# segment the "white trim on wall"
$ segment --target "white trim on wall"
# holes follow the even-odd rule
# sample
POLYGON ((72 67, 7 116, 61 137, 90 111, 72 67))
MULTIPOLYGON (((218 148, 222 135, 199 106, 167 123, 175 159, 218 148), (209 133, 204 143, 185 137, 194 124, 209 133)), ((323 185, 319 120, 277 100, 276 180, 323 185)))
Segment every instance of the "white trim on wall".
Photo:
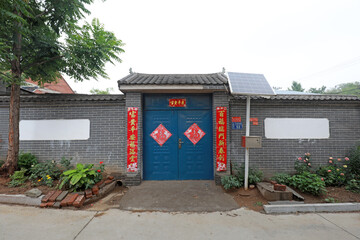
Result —
POLYGON ((58 119, 54 120, 20 120, 20 141, 35 140, 86 140, 90 138, 90 119, 58 119))
POLYGON ((329 122, 328 118, 267 118, 264 120, 265 132, 265 137, 271 139, 325 139, 330 137, 329 122))

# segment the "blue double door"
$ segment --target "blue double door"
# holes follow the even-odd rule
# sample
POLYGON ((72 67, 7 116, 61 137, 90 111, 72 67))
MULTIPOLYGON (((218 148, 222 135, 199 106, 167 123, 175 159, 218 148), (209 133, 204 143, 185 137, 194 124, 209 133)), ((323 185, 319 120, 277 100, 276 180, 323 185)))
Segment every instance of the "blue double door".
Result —
POLYGON ((208 95, 165 95, 160 94, 156 95, 144 95, 144 102, 145 109, 144 120, 144 180, 204 180, 213 179, 213 174, 212 128, 211 97, 208 95), (154 139, 154 132, 161 124, 171 135, 162 145, 154 139), (196 129, 201 130, 204 134, 199 141, 199 134, 193 142, 184 134, 192 125, 196 129), (177 98, 186 99, 186 107, 181 107, 171 108, 168 104, 170 98, 177 98))

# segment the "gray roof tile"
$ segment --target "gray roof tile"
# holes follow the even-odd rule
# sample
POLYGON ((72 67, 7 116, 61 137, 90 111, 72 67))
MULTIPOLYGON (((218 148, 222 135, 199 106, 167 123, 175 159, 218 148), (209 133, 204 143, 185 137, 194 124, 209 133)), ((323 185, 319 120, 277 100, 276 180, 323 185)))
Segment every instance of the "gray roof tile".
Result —
POLYGON ((118 81, 119 85, 159 85, 157 84, 166 85, 199 85, 197 84, 206 85, 220 85, 227 84, 227 77, 222 73, 200 74, 154 74, 136 73, 132 73, 127 76, 123 78, 118 81))
MULTIPOLYGON (((284 94, 280 94, 282 95, 271 96, 270 98, 266 98, 259 96, 252 96, 251 99, 258 100, 262 99, 277 100, 282 100, 311 101, 360 101, 360 98, 356 96, 352 95, 327 95, 317 94, 312 95, 306 94, 307 95, 293 94, 295 95, 289 94, 290 95, 284 94)), ((238 95, 234 96, 232 96, 236 99, 246 99, 246 96, 238 95)))
MULTIPOLYGON (((21 102, 41 102, 45 101, 49 102, 62 101, 111 101, 117 101, 122 100, 124 99, 124 95, 117 94, 117 95, 113 94, 109 95, 97 95, 77 94, 33 94, 29 95, 21 95, 21 102)), ((0 102, 9 102, 10 98, 8 95, 2 95, 4 96, 0 96, 0 102)))

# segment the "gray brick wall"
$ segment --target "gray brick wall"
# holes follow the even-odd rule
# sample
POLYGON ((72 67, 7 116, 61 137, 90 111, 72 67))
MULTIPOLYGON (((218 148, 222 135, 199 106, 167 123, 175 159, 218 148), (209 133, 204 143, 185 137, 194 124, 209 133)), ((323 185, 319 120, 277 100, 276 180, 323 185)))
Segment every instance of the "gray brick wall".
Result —
MULTIPOLYGON (((306 151, 312 153, 312 161, 314 165, 326 164, 328 157, 331 156, 335 158, 344 158, 348 152, 356 143, 360 141, 360 104, 352 102, 345 102, 301 101, 251 100, 251 117, 255 117, 259 119, 259 126, 250 125, 250 135, 258 136, 262 136, 262 148, 258 149, 250 149, 250 167, 258 168, 264 171, 266 176, 279 172, 292 172, 295 159, 300 156, 303 156, 306 151), (271 139, 266 139, 264 133, 264 118, 328 118, 330 126, 330 138, 328 139, 271 139)), ((239 164, 244 163, 244 149, 241 145, 241 136, 245 136, 246 118, 246 100, 232 100, 230 104, 231 106, 231 117, 242 116, 243 130, 231 130, 231 150, 230 157, 233 163, 239 164)))
MULTIPOLYGON (((125 102, 125 109, 126 115, 125 113, 126 123, 127 121, 127 108, 130 107, 137 107, 139 108, 138 113, 138 172, 136 173, 127 173, 126 176, 125 183, 128 185, 140 185, 143 174, 142 165, 143 167, 143 149, 142 145, 143 139, 143 119, 142 98, 142 94, 140 93, 126 93, 125 102)), ((124 150, 125 156, 123 164, 125 171, 127 166, 126 160, 127 162, 127 147, 125 142, 124 150)), ((124 137, 124 139, 127 139, 127 129, 126 129, 124 137)), ((127 128, 127 123, 125 127, 127 128)))
POLYGON ((225 92, 214 92, 213 95, 213 152, 214 166, 215 180, 216 184, 220 184, 220 180, 221 176, 228 174, 230 174, 230 139, 229 118, 230 114, 229 105, 229 95, 225 92), (217 172, 216 169, 216 107, 227 107, 227 120, 228 124, 227 133, 227 159, 228 157, 227 166, 227 171, 225 172, 217 172))
MULTIPOLYGON (((124 112, 125 101, 94 102, 88 101, 71 102, 59 102, 51 103, 43 102, 21 103, 21 120, 28 120, 53 119, 90 119, 90 138, 86 140, 56 141, 20 141, 20 149, 26 152, 28 151, 37 156, 40 161, 49 160, 59 160, 63 157, 72 158, 72 163, 97 163, 103 160, 108 170, 109 169, 123 172, 125 155, 124 154, 125 143, 123 137, 125 133, 125 120, 124 112)), ((8 105, 3 103, 0 107, 0 137, 2 140, 0 143, 0 159, 6 158, 7 150, 8 120, 8 105)))

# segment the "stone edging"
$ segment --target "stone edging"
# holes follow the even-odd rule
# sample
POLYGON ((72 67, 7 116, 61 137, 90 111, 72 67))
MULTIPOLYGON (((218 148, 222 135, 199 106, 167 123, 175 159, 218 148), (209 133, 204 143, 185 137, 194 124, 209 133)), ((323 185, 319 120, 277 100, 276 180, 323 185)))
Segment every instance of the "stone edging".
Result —
POLYGON ((303 213, 326 212, 349 212, 360 211, 360 203, 322 203, 318 204, 298 204, 276 205, 265 205, 263 206, 266 214, 279 214, 298 213, 296 212, 303 213))

